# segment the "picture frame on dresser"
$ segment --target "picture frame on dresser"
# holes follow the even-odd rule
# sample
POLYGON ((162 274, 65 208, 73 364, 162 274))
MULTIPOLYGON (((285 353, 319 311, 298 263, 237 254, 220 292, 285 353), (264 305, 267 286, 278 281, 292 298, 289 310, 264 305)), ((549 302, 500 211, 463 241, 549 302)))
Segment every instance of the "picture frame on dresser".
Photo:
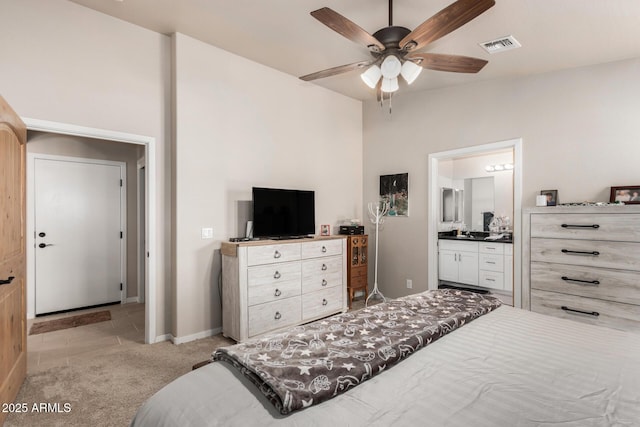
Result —
POLYGON ((541 190, 540 195, 542 195, 546 196, 546 206, 556 206, 558 203, 558 190, 541 190))
POLYGON ((631 186, 621 186, 611 187, 610 196, 610 203, 618 202, 622 202, 625 204, 640 204, 640 185, 633 185, 631 186))
POLYGON ((324 224, 320 226, 320 235, 323 236, 329 236, 330 234, 330 225, 326 224, 324 224))

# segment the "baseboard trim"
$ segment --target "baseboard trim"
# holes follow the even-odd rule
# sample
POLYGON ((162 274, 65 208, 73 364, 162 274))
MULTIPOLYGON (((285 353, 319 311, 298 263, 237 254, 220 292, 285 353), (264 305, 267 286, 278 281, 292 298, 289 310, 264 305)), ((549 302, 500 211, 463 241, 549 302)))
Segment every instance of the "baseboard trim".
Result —
POLYGON ((175 337, 170 334, 170 339, 174 345, 181 344, 195 340, 210 337, 216 335, 222 332, 222 328, 221 327, 212 329, 185 336, 179 337, 175 337))
POLYGON ((140 302, 138 297, 136 296, 134 297, 127 297, 124 303, 126 304, 129 303, 138 303, 140 302))
POLYGON ((170 334, 165 334, 156 337, 152 344, 167 341, 173 341, 173 336, 170 334))

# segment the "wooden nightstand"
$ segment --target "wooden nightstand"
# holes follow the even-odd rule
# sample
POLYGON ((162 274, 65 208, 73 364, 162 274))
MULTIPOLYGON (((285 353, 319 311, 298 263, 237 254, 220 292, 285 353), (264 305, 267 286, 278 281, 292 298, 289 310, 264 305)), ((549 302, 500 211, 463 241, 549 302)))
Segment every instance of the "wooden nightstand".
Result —
POLYGON ((368 282, 367 278, 368 258, 368 235, 350 235, 347 241, 347 274, 348 304, 350 309, 355 291, 363 291, 365 295, 365 300, 368 296, 368 282))

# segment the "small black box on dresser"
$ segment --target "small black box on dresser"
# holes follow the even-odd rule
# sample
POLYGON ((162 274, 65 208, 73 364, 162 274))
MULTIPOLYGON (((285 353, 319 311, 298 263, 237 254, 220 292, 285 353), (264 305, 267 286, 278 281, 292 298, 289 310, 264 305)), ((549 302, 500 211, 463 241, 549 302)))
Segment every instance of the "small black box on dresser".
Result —
POLYGON ((364 226, 343 225, 339 227, 339 234, 344 235, 360 235, 364 234, 364 226))

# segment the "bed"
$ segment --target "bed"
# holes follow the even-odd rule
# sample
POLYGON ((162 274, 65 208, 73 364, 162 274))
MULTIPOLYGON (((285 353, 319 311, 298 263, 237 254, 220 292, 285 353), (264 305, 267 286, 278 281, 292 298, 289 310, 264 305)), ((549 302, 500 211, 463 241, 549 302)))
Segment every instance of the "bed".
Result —
POLYGON ((163 426, 380 426, 403 425, 440 426, 640 426, 640 335, 570 321, 497 304, 471 321, 467 321, 395 364, 347 391, 332 398, 286 415, 264 395, 251 379, 230 363, 214 362, 182 376, 162 389, 141 406, 131 423, 132 427, 163 426))

